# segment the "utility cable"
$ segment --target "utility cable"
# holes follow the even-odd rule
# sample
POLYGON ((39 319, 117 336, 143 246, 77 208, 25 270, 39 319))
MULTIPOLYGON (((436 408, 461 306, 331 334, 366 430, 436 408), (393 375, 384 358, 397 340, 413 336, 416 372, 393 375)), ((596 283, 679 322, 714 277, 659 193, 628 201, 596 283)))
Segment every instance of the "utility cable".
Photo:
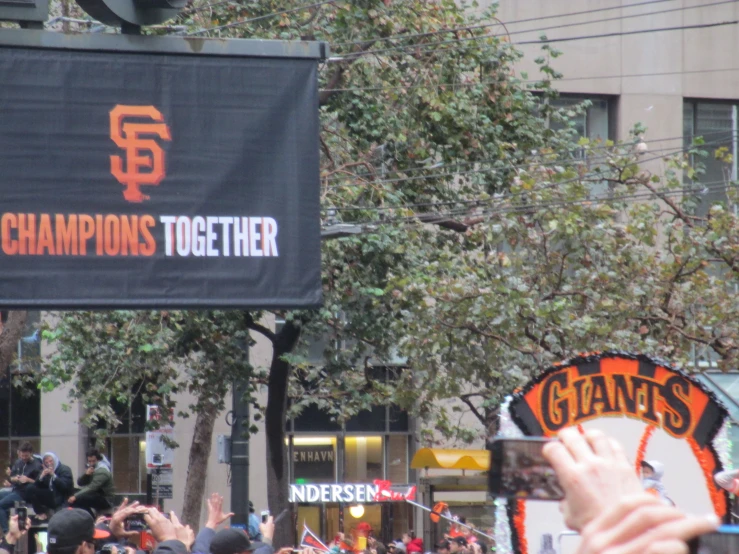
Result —
MULTIPOLYGON (((420 180, 448 178, 456 178, 460 176, 475 174, 488 174, 502 170, 525 169, 536 165, 543 166, 553 165, 569 161, 580 165, 589 164, 593 164, 598 159, 589 158, 585 158, 581 160, 574 159, 570 160, 541 160, 540 162, 532 161, 527 163, 509 166, 501 168, 477 168, 472 170, 461 172, 451 172, 439 173, 428 175, 417 175, 409 177, 402 177, 369 181, 365 183, 335 185, 323 187, 323 190, 341 188, 349 186, 366 186, 370 184, 375 185, 404 183, 405 182, 420 180)), ((666 148, 654 150, 653 152, 665 152, 661 155, 639 160, 640 163, 662 159, 668 156, 684 152, 694 148, 699 148, 706 146, 723 144, 725 141, 721 140, 719 141, 707 142, 701 145, 693 146, 693 145, 682 148, 666 148)), ((357 207, 355 209, 372 209, 372 207, 361 208, 357 207)), ((611 156, 606 156, 602 159, 606 159, 611 156)), ((339 210, 343 208, 330 208, 339 210)))
MULTIPOLYGON (((430 83, 404 86, 367 86, 324 89, 319 89, 319 92, 333 92, 385 91, 398 90, 408 91, 418 89, 431 89, 449 87, 449 88, 483 86, 509 82, 511 79, 496 79, 492 80, 485 80, 465 82, 430 83)), ((565 77, 554 79, 553 82, 588 80, 639 78, 673 75, 739 71, 739 68, 718 68, 714 69, 685 70, 636 74, 607 75, 585 76, 567 78, 565 77)), ((522 84, 536 84, 551 79, 530 79, 516 81, 522 84)))
POLYGON ((716 181, 704 184, 703 188, 690 187, 654 192, 650 191, 614 196, 592 197, 579 200, 567 200, 533 203, 524 203, 507 207, 495 207, 488 211, 470 213, 469 210, 460 210, 444 212, 430 212, 418 213, 411 215, 365 221, 349 221, 343 222, 361 226, 386 225, 396 223, 405 223, 424 224, 433 223, 427 220, 432 217, 442 220, 458 216, 467 215, 473 217, 483 217, 488 219, 497 215, 503 215, 509 213, 518 213, 549 208, 562 208, 598 204, 608 204, 617 202, 634 203, 650 199, 659 200, 663 198, 688 193, 698 193, 719 192, 738 187, 731 184, 727 185, 724 181, 716 181))
MULTIPOLYGON (((738 24, 739 20, 678 26, 644 29, 632 31, 623 31, 608 33, 549 39, 545 38, 538 40, 516 42, 511 44, 516 45, 543 44, 605 38, 620 36, 630 36, 639 34, 711 28, 738 24)), ((494 38, 489 35, 480 35, 480 36, 421 44, 409 45, 403 45, 389 48, 369 50, 341 55, 330 57, 327 62, 334 63, 366 56, 371 54, 376 55, 409 50, 423 50, 430 47, 435 49, 439 46, 463 43, 472 40, 480 40, 494 38)))
MULTIPOLYGON (((580 22, 568 23, 536 28, 517 30, 511 31, 503 34, 481 35, 459 39, 461 41, 470 41, 496 37, 510 36, 531 33, 555 30, 579 26, 602 23, 620 21, 633 18, 657 15, 694 9, 706 8, 726 4, 736 3, 738 0, 722 0, 708 4, 703 4, 673 8, 646 13, 632 14, 580 22)), ((434 33, 440 34, 451 33, 459 31, 464 31, 489 27, 502 24, 499 21, 494 23, 484 24, 438 31, 434 33)), ((445 44, 446 41, 431 42, 413 46, 420 46, 445 44)), ((398 39, 406 40, 409 36, 397 35, 398 39)), ((332 45, 332 48, 338 48, 342 43, 332 45)), ((351 44, 361 43, 357 41, 351 44)), ((510 24, 506 21, 506 25, 510 24)))
MULTIPOLYGON (((441 169, 451 170, 455 168, 474 166, 480 164, 490 164, 501 161, 496 158, 450 164, 441 164, 428 167, 415 167, 404 169, 395 169, 387 170, 388 172, 404 174, 441 169)), ((378 183, 371 174, 358 175, 353 174, 345 176, 337 176, 330 178, 321 178, 322 182, 329 183, 356 178, 364 179, 362 183, 343 183, 336 185, 325 185, 322 190, 329 190, 349 187, 366 186, 378 183)), ((612 154, 590 155, 584 158, 574 158, 574 150, 568 158, 560 157, 553 159, 543 159, 540 164, 553 165, 560 163, 575 163, 591 165, 610 158, 612 154)), ((675 146, 656 149, 650 149, 649 153, 666 152, 661 157, 676 153, 683 152, 693 148, 726 144, 723 139, 706 142, 700 145, 687 146, 681 150, 675 150, 675 146)), ((529 168, 534 164, 533 160, 526 163, 506 165, 501 167, 478 167, 479 173, 487 173, 529 168)), ((399 179, 398 181, 414 180, 442 176, 453 177, 461 173, 455 171, 434 175, 422 175, 399 179)), ((674 139, 650 139, 649 142, 666 142, 674 139)), ((596 152, 610 147, 603 145, 589 151, 596 152)), ((635 143, 626 143, 621 146, 635 145, 635 143)), ((722 133, 724 131, 717 131, 709 134, 722 133)), ((683 141, 683 136, 674 138, 683 141)))
MULTIPOLYGON (((598 173, 591 173, 589 178, 585 175, 559 181, 553 181, 547 184, 527 190, 515 193, 510 192, 493 194, 488 199, 476 198, 478 199, 445 201, 389 206, 349 206, 331 207, 321 208, 325 211, 343 212, 348 211, 373 211, 380 212, 388 210, 397 210, 408 209, 414 207, 427 207, 447 205, 464 205, 469 207, 456 209, 463 214, 468 213, 470 205, 482 205, 509 199, 526 194, 530 194, 558 187, 565 184, 582 181, 594 181, 598 182, 608 180, 608 176, 620 168, 610 168, 608 172, 598 173)), ((653 160, 660 159, 665 156, 656 156, 649 158, 638 160, 640 164, 646 163, 653 160)))
MULTIPOLYGON (((656 4, 674 0, 647 0, 647 1, 635 3, 575 12, 570 12, 503 22, 506 26, 511 25, 528 22, 590 14, 599 12, 630 8, 656 4)), ((470 25, 422 33, 408 34, 398 34, 385 37, 378 37, 375 42, 381 42, 403 38, 401 39, 419 38, 460 31, 467 31, 501 25, 500 21, 477 25, 470 25)), ((347 45, 361 44, 366 42, 366 40, 358 40, 339 43, 335 43, 333 47, 339 47, 347 45)))

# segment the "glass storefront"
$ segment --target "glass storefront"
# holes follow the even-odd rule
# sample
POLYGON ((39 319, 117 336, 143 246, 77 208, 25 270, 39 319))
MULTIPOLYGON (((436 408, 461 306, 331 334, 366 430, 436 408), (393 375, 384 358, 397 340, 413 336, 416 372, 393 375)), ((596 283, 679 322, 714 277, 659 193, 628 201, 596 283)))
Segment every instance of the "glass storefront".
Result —
MULTIPOLYGON (((287 441, 290 463, 290 482, 297 485, 326 484, 371 484, 376 480, 390 481, 393 485, 404 485, 414 482, 408 465, 411 435, 407 414, 395 408, 380 406, 352 418, 342 427, 315 407, 307 407, 299 416, 288 422, 287 441)), ((365 502, 360 505, 344 502, 295 503, 296 539, 300 538, 304 524, 328 543, 340 532, 351 538, 359 527, 369 525, 375 537, 386 543, 401 536, 403 532, 413 528, 413 510, 404 502, 365 502)))

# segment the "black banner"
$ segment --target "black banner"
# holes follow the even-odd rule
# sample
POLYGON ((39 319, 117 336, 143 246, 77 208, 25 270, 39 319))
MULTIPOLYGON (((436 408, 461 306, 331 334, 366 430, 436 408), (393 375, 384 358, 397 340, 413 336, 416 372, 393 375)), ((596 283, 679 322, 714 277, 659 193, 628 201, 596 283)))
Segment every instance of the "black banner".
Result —
POLYGON ((0 306, 57 308, 156 307, 225 307, 244 308, 316 306, 321 302, 317 74, 317 60, 55 50, 0 47, 0 306))

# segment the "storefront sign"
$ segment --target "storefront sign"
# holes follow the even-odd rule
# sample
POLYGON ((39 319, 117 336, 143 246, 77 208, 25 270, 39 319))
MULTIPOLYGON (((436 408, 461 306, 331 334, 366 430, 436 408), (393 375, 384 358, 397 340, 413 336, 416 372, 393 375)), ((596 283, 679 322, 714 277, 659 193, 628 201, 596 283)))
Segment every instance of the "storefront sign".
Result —
POLYGON ((323 482, 335 479, 335 454, 334 445, 294 445, 293 456, 293 463, 294 475, 296 479, 301 479, 308 482, 323 482))
POLYGON ((290 492, 289 501, 293 503, 325 503, 332 502, 353 503, 376 502, 415 500, 416 494, 416 485, 393 485, 386 481, 376 480, 371 484, 362 483, 342 484, 290 484, 290 492))

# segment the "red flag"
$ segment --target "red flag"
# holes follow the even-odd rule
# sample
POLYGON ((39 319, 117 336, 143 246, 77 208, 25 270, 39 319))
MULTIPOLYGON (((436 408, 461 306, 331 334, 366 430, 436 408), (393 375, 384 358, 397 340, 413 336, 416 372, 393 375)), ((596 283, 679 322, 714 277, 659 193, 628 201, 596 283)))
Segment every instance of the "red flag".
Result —
POLYGON ((309 529, 304 522, 304 530, 301 538, 300 547, 308 547, 317 550, 325 552, 329 552, 330 550, 319 538, 318 536, 309 529))

